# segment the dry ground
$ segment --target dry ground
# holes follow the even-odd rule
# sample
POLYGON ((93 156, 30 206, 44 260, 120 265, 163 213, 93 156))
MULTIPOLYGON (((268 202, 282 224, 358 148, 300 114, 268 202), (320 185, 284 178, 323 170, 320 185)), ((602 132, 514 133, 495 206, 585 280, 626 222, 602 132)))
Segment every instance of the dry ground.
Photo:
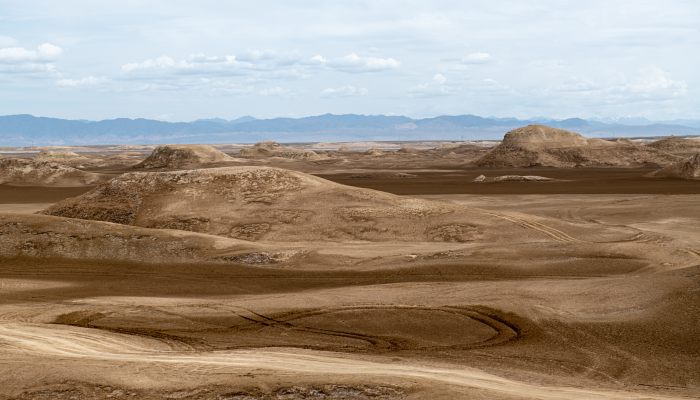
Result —
MULTIPOLYGON (((304 247, 315 256, 278 265, 248 266, 234 263, 134 261, 23 257, 0 258, 0 399, 438 399, 679 399, 700 397, 700 206, 700 183, 644 178, 645 169, 511 170, 488 171, 491 176, 516 172, 558 178, 564 182, 517 182, 489 185, 469 183, 483 170, 464 168, 448 170, 390 170, 390 174, 358 168, 304 164, 304 168, 337 182, 459 204, 498 228, 488 239, 457 242, 390 241, 256 242, 259 246, 304 247)), ((12 214, 12 218, 43 209, 51 203, 85 192, 90 188, 45 188, 0 186, 0 214, 12 214)))

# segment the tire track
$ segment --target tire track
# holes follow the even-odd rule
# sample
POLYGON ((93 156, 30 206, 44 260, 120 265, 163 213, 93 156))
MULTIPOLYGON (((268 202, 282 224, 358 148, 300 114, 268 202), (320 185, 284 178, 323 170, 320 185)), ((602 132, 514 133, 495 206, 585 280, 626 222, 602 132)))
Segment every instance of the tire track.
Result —
POLYGON ((528 397, 547 400, 572 399, 600 399, 623 400, 641 399, 666 400, 685 398, 626 391, 603 390, 569 387, 537 385, 504 378, 471 368, 437 367, 396 362, 386 363, 371 361, 330 352, 269 350, 265 349, 189 353, 171 350, 156 341, 97 331, 91 329, 30 324, 0 324, 0 349, 4 353, 11 353, 40 358, 53 357, 96 360, 106 362, 133 362, 155 364, 167 371, 173 368, 181 368, 182 372, 196 370, 200 373, 226 368, 231 371, 241 373, 255 368, 290 373, 315 374, 325 377, 340 375, 367 376, 406 379, 419 379, 517 397, 528 397))
POLYGON ((575 238, 562 231, 547 225, 531 220, 515 216, 516 215, 499 213, 483 210, 478 210, 485 214, 508 221, 518 225, 524 228, 534 230, 544 234, 557 241, 565 243, 589 243, 589 242, 575 238))
POLYGON ((507 322, 496 319, 474 308, 468 307, 437 307, 382 305, 369 305, 360 307, 354 306, 319 309, 296 312, 275 318, 264 317, 274 321, 307 332, 332 335, 336 333, 359 335, 370 341, 376 341, 375 346, 384 342, 390 346, 377 346, 390 350, 402 350, 406 349, 417 350, 436 350, 480 348, 500 344, 520 337, 519 328, 507 322), (338 331, 293 324, 291 321, 312 316, 342 311, 362 311, 365 310, 411 310, 430 311, 438 313, 445 313, 467 318, 490 327, 496 334, 483 341, 441 346, 422 346, 410 339, 395 337, 365 335, 352 332, 338 331))
MULTIPOLYGON (((332 330, 305 326, 295 325, 285 321, 281 321, 258 313, 251 310, 244 310, 257 318, 246 316, 242 314, 236 314, 247 321, 267 327, 272 327, 309 333, 357 340, 369 343, 372 347, 385 350, 396 350, 402 347, 398 339, 392 338, 366 335, 360 333, 336 330, 332 330)), ((230 328, 236 329, 238 326, 231 326, 230 328)))

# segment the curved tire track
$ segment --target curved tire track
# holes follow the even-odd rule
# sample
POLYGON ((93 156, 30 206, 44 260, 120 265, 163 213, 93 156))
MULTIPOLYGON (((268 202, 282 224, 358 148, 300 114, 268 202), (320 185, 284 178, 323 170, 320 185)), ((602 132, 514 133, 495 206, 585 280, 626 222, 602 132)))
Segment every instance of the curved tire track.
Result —
POLYGON ((0 350, 5 353, 14 353, 45 360, 50 357, 98 360, 106 362, 139 362, 162 368, 180 368, 183 372, 195 369, 200 373, 207 373, 210 369, 219 373, 222 367, 240 373, 256 369, 263 369, 291 373, 314 374, 324 377, 337 375, 367 376, 414 380, 419 379, 518 397, 528 397, 547 400, 562 399, 596 399, 629 400, 643 398, 657 400, 684 399, 679 397, 609 390, 598 390, 572 387, 546 386, 511 380, 470 368, 435 367, 402 363, 381 363, 329 352, 308 351, 291 351, 260 349, 231 351, 193 352, 172 351, 157 341, 89 329, 53 325, 19 324, 0 324, 0 350))

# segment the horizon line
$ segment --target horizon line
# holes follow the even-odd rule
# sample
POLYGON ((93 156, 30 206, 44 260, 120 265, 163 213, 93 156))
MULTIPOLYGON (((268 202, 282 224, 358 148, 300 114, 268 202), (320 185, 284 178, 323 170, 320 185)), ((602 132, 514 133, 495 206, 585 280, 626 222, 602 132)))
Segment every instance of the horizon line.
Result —
POLYGON ((372 117, 401 117, 417 121, 419 120, 434 119, 444 117, 460 117, 467 116, 485 119, 500 120, 514 120, 526 122, 533 122, 545 120, 548 121, 560 122, 574 120, 580 120, 588 122, 615 123, 624 124, 626 120, 631 121, 637 120, 647 122, 652 124, 657 123, 680 121, 700 121, 700 117, 682 117, 670 119, 651 119, 639 116, 637 117, 628 116, 614 117, 582 117, 578 116, 561 118, 542 116, 523 117, 507 116, 486 116, 475 114, 466 113, 462 114, 437 114, 432 116, 420 117, 415 117, 403 114, 377 114, 345 113, 339 114, 327 112, 328 113, 312 114, 301 116, 287 116, 257 117, 250 115, 243 115, 231 118, 217 117, 205 117, 189 120, 176 120, 141 117, 116 117, 97 119, 64 117, 40 115, 29 113, 5 114, 0 115, 0 118, 30 116, 28 117, 75 121, 98 122, 120 120, 146 120, 167 123, 190 123, 204 121, 220 120, 230 122, 245 118, 252 118, 252 120, 260 121, 280 119, 291 119, 295 120, 326 116, 333 116, 338 117, 349 116, 372 117))

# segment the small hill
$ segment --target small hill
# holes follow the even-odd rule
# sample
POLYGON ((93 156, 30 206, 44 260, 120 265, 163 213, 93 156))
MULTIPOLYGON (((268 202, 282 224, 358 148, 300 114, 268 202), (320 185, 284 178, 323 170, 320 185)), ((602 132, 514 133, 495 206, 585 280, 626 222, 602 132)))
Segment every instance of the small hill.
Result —
POLYGON ((498 220, 455 204, 419 199, 412 199, 367 189, 345 186, 300 172, 268 167, 225 167, 219 168, 163 172, 135 172, 121 175, 83 195, 57 203, 43 212, 50 215, 112 222, 151 228, 166 228, 192 231, 247 240, 312 241, 345 240, 390 241, 401 240, 442 241, 470 241, 482 235, 483 230, 499 224, 498 220))
POLYGON ((311 150, 285 146, 273 141, 267 141, 254 144, 252 147, 241 149, 240 154, 241 157, 252 158, 263 158, 276 157, 292 159, 315 160, 327 158, 327 155, 321 155, 311 150))
POLYGON ((700 179, 700 152, 689 158, 669 165, 651 174, 651 176, 658 177, 672 178, 689 179, 700 179))
POLYGON ((589 144, 588 139, 577 133, 561 129, 549 127, 544 125, 530 125, 507 132, 504 138, 502 144, 527 148, 536 149, 544 147, 554 148, 587 146, 589 144))
POLYGON ((650 147, 636 144, 628 141, 614 142, 598 139, 588 139, 577 133, 541 125, 529 125, 506 133, 502 142, 485 155, 476 161, 476 165, 484 167, 518 167, 547 166, 563 168, 581 166, 638 166, 650 164, 663 165, 676 161, 677 157, 650 147))
POLYGON ((418 150, 414 147, 408 144, 403 144, 397 151, 397 153, 410 154, 414 154, 418 153, 418 150))
POLYGON ((113 260, 157 263, 164 262, 183 262, 202 261, 244 264, 275 264, 290 261, 301 256, 300 252, 278 246, 274 248, 258 244, 232 239, 181 231, 151 229, 94 221, 80 221, 72 219, 42 215, 22 214, 0 214, 0 257, 57 257, 74 259, 113 260))
POLYGON ((71 151, 41 150, 34 159, 38 161, 47 161, 54 162, 75 167, 89 162, 92 160, 90 158, 71 151))
POLYGON ((22 186, 41 186, 74 187, 95 185, 108 179, 105 175, 88 172, 76 169, 69 166, 47 161, 40 161, 29 159, 10 158, 6 159, 0 159, 0 184, 4 184, 22 186))
POLYGON ((654 148, 658 150, 673 154, 685 154, 689 155, 700 152, 700 140, 683 138, 673 136, 658 140, 648 144, 647 146, 654 148))
POLYGON ((172 169, 195 168, 201 166, 225 162, 235 161, 235 159, 211 146, 205 145, 164 145, 156 147, 150 155, 145 160, 133 167, 135 169, 172 169))

